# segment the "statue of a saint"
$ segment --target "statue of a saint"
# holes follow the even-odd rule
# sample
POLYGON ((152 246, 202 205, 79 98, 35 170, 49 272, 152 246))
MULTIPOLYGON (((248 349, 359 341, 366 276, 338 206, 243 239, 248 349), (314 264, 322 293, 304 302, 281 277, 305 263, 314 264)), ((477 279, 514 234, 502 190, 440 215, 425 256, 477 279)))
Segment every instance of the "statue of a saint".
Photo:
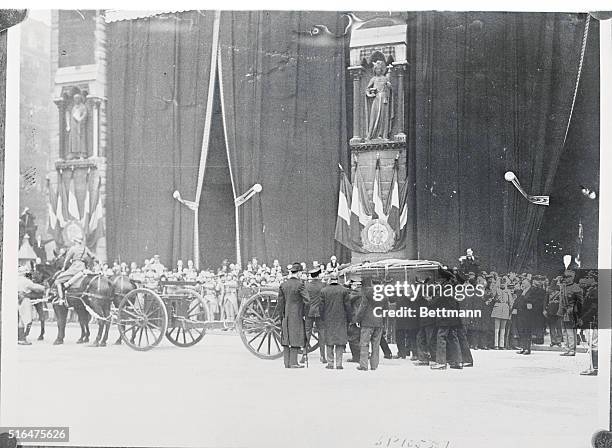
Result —
POLYGON ((381 60, 377 60, 373 65, 374 75, 369 82, 366 91, 366 115, 367 119, 366 123, 368 140, 377 139, 388 139, 390 132, 392 113, 392 97, 391 84, 386 73, 387 69, 385 62, 381 60))
POLYGON ((66 111, 66 122, 67 144, 67 159, 80 158, 84 158, 88 156, 87 143, 87 127, 88 111, 83 98, 82 94, 78 93, 73 96, 73 105, 71 109, 66 111))

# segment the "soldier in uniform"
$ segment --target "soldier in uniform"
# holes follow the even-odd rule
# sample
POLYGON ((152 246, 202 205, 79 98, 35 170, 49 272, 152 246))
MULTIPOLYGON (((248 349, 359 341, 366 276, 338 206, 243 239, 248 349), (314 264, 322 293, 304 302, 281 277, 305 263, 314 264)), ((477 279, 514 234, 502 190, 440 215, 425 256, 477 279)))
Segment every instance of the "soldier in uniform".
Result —
POLYGON ((320 360, 323 364, 327 363, 325 352, 325 346, 324 337, 325 333, 322 320, 320 317, 320 301, 321 289, 326 285, 320 280, 319 276, 321 273, 321 265, 309 271, 311 279, 306 285, 306 289, 309 297, 309 302, 305 307, 305 327, 307 346, 302 358, 302 362, 305 362, 310 341, 315 325, 318 331, 319 346, 320 352, 320 360))
POLYGON ((55 282, 60 300, 64 300, 64 288, 70 286, 86 268, 89 261, 95 259, 95 257, 91 251, 85 246, 81 237, 75 237, 73 240, 73 244, 67 252, 63 266, 63 272, 59 274, 55 282))
POLYGON ((347 328, 352 316, 352 310, 350 300, 350 291, 346 288, 338 283, 338 272, 332 271, 329 277, 329 285, 325 287, 321 290, 321 317, 323 320, 325 328, 325 340, 327 348, 327 369, 333 369, 335 364, 336 369, 343 369, 342 362, 343 351, 348 341, 347 328))
POLYGON ((582 324, 582 328, 588 330, 590 337, 590 350, 591 358, 589 368, 580 372, 581 375, 592 376, 596 376, 598 372, 598 323, 597 314, 598 306, 598 297, 597 274, 591 271, 586 278, 587 284, 587 290, 585 297, 581 318, 582 324))
POLYGON ((565 270, 564 279, 563 283, 560 287, 560 299, 558 315, 562 317, 563 334, 566 345, 566 351, 560 356, 575 356, 576 351, 578 319, 580 315, 583 299, 583 294, 582 290, 578 285, 574 283, 575 276, 575 272, 570 270, 565 270))
POLYGON ((299 274, 302 269, 301 264, 296 262, 292 264, 289 275, 279 288, 278 301, 278 307, 280 310, 280 316, 282 320, 281 343, 283 347, 284 361, 285 368, 303 368, 304 366, 299 364, 297 359, 299 350, 306 346, 306 336, 304 322, 305 313, 304 312, 305 307, 309 302, 309 298, 306 286, 303 281, 299 279, 299 274))

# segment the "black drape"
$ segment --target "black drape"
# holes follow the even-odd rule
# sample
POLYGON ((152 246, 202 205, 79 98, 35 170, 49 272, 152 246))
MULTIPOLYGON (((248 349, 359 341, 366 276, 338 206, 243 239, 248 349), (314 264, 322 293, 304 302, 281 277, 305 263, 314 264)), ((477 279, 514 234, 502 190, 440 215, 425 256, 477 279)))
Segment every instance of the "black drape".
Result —
MULTIPOLYGON (((529 204, 504 179, 504 173, 510 170, 515 172, 524 188, 531 194, 549 194, 557 171, 574 89, 586 14, 458 13, 423 12, 411 16, 414 91, 414 109, 408 119, 414 133, 411 143, 415 158, 415 197, 417 254, 422 258, 436 259, 452 264, 468 247, 472 247, 490 269, 517 270, 533 267, 536 257, 536 239, 541 226, 544 207, 529 204)), ((584 118, 573 116, 576 123, 584 118)))
POLYGON ((326 25, 333 33, 342 34, 344 22, 338 13, 324 12, 259 12, 223 12, 221 20, 220 69, 221 90, 229 157, 236 194, 240 194, 257 182, 263 186, 263 192, 240 208, 240 239, 243 259, 254 256, 267 261, 277 258, 286 263, 296 260, 327 260, 333 251, 339 178, 338 163, 348 168, 345 91, 345 39, 317 38, 307 33, 314 24, 326 25))
POLYGON ((109 131, 107 199, 108 247, 109 258, 119 257, 123 260, 139 260, 158 253, 167 265, 180 258, 186 260, 193 257, 194 213, 173 199, 172 194, 177 189, 186 200, 195 200, 208 92, 214 12, 194 12, 117 22, 109 25, 108 98, 108 127, 109 131))

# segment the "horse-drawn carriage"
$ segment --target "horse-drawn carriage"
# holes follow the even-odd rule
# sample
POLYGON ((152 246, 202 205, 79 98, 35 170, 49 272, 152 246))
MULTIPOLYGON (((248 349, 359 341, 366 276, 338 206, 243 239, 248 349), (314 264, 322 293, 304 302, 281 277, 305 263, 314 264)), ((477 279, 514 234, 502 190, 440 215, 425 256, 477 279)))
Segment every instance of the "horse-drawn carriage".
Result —
MULTIPOLYGON (((256 356, 263 359, 278 359, 282 354, 280 309, 278 309, 278 294, 276 288, 261 288, 256 293, 242 301, 235 320, 215 320, 211 309, 215 305, 201 293, 201 286, 195 282, 163 281, 155 289, 148 287, 140 287, 127 293, 120 302, 116 314, 116 321, 123 341, 135 350, 148 350, 159 344, 164 336, 176 346, 187 347, 194 345, 202 340, 207 330, 216 329, 236 329, 247 349, 256 356)), ((309 351, 317 350, 318 346, 318 337, 316 332, 310 342, 309 351)))
MULTIPOLYGON (((242 300, 235 320, 215 319, 213 311, 215 304, 203 291, 204 285, 197 282, 181 281, 162 281, 151 283, 135 283, 124 274, 111 277, 89 273, 65 292, 65 300, 59 301, 52 289, 54 274, 48 273, 50 298, 58 316, 58 338, 63 340, 68 307, 73 307, 78 316, 81 327, 81 337, 78 342, 89 342, 88 320, 90 315, 97 319, 99 327, 94 345, 106 345, 110 324, 114 321, 117 325, 121 340, 134 350, 145 351, 159 345, 164 337, 178 347, 191 347, 203 339, 208 329, 236 329, 247 349, 256 356, 265 359, 278 359, 282 354, 280 309, 278 309, 277 288, 267 287, 259 288, 242 300)), ((316 350, 319 345, 316 331, 311 338, 309 351, 316 350)))

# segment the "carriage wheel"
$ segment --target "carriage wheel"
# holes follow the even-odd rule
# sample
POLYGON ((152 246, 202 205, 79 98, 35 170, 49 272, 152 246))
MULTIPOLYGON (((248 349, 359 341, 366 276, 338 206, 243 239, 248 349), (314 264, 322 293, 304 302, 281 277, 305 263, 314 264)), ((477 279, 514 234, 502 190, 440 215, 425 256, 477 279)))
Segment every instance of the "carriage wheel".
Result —
POLYGON ((190 347, 202 340, 206 332, 206 324, 210 319, 207 305, 205 300, 200 294, 193 290, 187 289, 182 289, 172 293, 171 297, 167 300, 170 317, 166 338, 174 344, 180 347, 190 347))
POLYGON ((276 359, 282 356, 281 335, 281 326, 280 311, 278 308, 278 294, 274 291, 267 291, 258 293, 244 301, 238 314, 236 322, 242 340, 247 349, 256 356, 263 359, 276 359))
POLYGON ((149 350, 159 344, 163 337, 166 331, 168 323, 168 314, 164 303, 157 293, 145 288, 138 288, 127 293, 120 302, 117 315, 118 326, 122 339, 127 345, 136 350, 143 351, 149 350))
POLYGON ((308 353, 310 353, 318 349, 320 345, 320 341, 319 337, 320 337, 319 329, 315 327, 312 332, 309 343, 308 348, 308 353))

